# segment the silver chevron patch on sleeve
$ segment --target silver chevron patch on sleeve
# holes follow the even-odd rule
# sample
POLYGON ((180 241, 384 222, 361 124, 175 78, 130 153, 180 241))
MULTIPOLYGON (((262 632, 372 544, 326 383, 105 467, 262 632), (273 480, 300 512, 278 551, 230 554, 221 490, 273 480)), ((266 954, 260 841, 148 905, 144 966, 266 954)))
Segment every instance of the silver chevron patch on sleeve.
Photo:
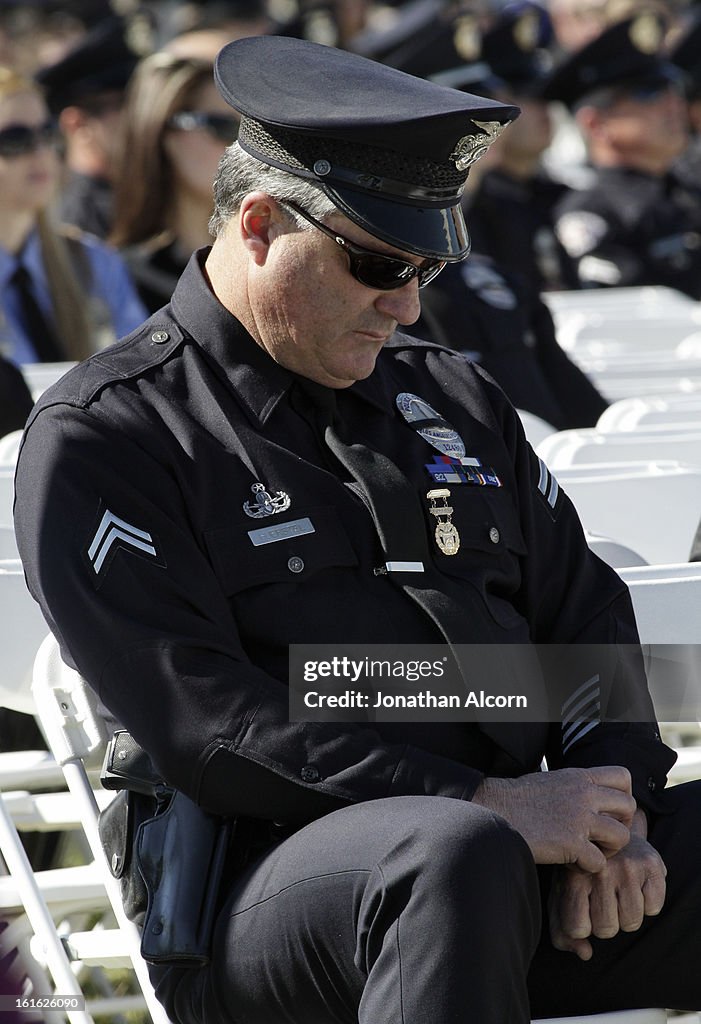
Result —
POLYGON ((562 707, 562 736, 563 754, 567 753, 572 746, 582 739, 601 722, 601 699, 600 676, 596 674, 584 683, 572 694, 567 698, 562 707))
POLYGON ((157 560, 158 556, 152 535, 148 532, 133 526, 115 515, 107 508, 103 516, 87 551, 89 561, 96 575, 102 570, 108 557, 112 551, 118 547, 131 548, 143 554, 151 556, 157 560))

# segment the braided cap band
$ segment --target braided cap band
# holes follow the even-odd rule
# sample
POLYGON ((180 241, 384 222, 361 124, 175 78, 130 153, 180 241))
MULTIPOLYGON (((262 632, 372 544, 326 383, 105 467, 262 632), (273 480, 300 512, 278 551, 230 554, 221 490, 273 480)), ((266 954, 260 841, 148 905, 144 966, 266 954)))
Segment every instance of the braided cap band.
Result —
POLYGON ((442 204, 459 201, 468 176, 466 169, 458 169, 454 161, 440 164, 423 157, 417 157, 369 145, 268 125, 244 116, 240 126, 238 140, 244 150, 262 161, 331 186, 335 184, 372 192, 376 191, 406 201, 414 201, 421 204, 442 204))

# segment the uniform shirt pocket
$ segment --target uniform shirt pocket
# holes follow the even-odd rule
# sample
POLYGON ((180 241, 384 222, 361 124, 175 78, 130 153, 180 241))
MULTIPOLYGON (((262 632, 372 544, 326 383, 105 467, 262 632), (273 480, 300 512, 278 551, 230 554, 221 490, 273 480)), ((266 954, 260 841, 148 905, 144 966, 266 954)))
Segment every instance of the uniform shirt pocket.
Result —
POLYGON ((249 588, 268 583, 301 583, 321 570, 332 567, 352 567, 358 564, 357 557, 336 510, 332 507, 316 507, 285 514, 205 531, 204 538, 210 561, 226 595, 232 595, 249 588))
MULTIPOLYGON (((523 621, 512 602, 513 596, 520 586, 521 578, 519 558, 528 552, 516 509, 509 494, 502 488, 463 485, 452 488, 447 503, 453 509, 451 520, 460 537, 460 547, 456 555, 444 555, 435 539, 431 537, 435 561, 440 571, 452 577, 467 580, 475 586, 495 621, 501 625, 511 627, 523 621)), ((436 518, 429 514, 433 527, 436 518)))

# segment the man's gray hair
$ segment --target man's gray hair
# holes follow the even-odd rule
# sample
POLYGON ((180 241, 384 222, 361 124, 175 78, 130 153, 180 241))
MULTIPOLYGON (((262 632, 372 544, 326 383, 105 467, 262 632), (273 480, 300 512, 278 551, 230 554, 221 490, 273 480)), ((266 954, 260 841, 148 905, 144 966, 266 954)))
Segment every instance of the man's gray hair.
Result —
MULTIPOLYGON (((246 153, 238 144, 238 142, 227 148, 220 161, 214 184, 214 210, 209 223, 210 234, 216 238, 228 221, 238 210, 245 196, 253 191, 262 190, 278 200, 294 202, 319 220, 337 210, 333 203, 314 183, 264 163, 246 153)), ((287 211, 300 229, 311 229, 311 225, 292 211, 287 211)))

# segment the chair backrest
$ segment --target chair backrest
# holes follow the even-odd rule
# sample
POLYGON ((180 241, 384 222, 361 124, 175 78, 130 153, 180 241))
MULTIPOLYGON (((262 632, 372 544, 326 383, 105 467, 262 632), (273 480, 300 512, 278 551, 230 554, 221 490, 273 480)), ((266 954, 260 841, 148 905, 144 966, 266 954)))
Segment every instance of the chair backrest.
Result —
POLYGON ((0 437, 0 466, 5 467, 14 467, 17 461, 20 444, 23 434, 23 430, 17 430, 0 437))
POLYGON ((677 564, 623 568, 617 571, 627 584, 630 592, 642 641, 647 644, 670 645, 701 645, 701 565, 694 563, 677 564))
POLYGON ((701 394, 692 395, 632 397, 612 403, 602 414, 596 424, 597 431, 604 433, 631 432, 639 430, 647 431, 661 429, 682 431, 701 430, 701 394))
POLYGON ((690 431, 647 432, 605 434, 594 428, 582 428, 563 431, 544 439, 537 447, 538 454, 554 472, 570 466, 591 463, 673 460, 701 467, 701 429, 690 431))
POLYGON ((25 364, 21 366, 22 373, 35 401, 36 401, 46 388, 58 380, 71 368, 76 364, 70 361, 65 362, 25 364))
POLYGON ((0 525, 7 526, 13 526, 14 479, 14 468, 7 466, 0 466, 0 525))
POLYGON ((527 439, 534 448, 543 440, 547 437, 556 432, 554 427, 544 419, 530 412, 524 410, 518 409, 518 414, 524 428, 527 439))
POLYGON ((0 525, 0 562, 10 560, 18 560, 19 556, 14 529, 8 525, 0 525))
POLYGON ((632 549, 625 545, 606 537, 590 534, 585 531, 588 546, 596 555, 612 567, 617 568, 646 565, 645 559, 632 549))
MULTIPOLYGON (((170 1024, 163 1008, 156 999, 145 962, 140 956, 140 937, 134 925, 126 919, 117 880, 111 875, 98 832, 98 802, 86 769, 101 762, 109 732, 97 711, 97 698, 77 671, 62 661, 58 644, 53 635, 47 635, 40 646, 34 664, 32 690, 37 714, 54 758, 62 765, 66 782, 79 807, 81 822, 115 917, 154 1024, 170 1024)), ((86 936, 87 945, 94 947, 94 936, 86 936)))
POLYGON ((58 763, 62 765, 79 759, 87 767, 100 764, 109 735, 104 721, 97 712, 97 698, 75 669, 71 668, 62 660, 58 643, 52 635, 45 636, 36 653, 31 684, 31 693, 52 753, 58 763))
POLYGON ((0 562, 0 648, 2 655, 0 666, 0 706, 33 715, 36 707, 31 692, 31 684, 34 658, 48 628, 38 606, 27 590, 21 562, 17 559, 0 562))
POLYGON ((649 564, 680 562, 688 559, 701 515, 701 469, 669 461, 605 466, 598 464, 576 466, 554 470, 558 483, 573 502, 585 529, 630 548, 649 564))

